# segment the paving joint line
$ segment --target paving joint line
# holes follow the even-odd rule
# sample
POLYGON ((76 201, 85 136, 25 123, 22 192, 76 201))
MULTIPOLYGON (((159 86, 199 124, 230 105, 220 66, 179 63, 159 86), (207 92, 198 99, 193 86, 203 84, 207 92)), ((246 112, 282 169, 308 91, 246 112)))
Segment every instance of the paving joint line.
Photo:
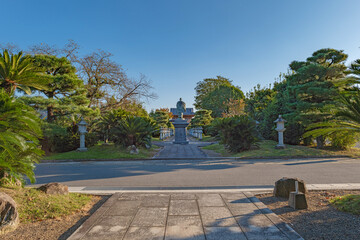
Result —
POLYGON ((205 229, 203 221, 201 212, 200 211, 200 207, 198 201, 198 196, 195 195, 195 199, 198 210, 199 216, 201 223, 201 225, 202 227, 205 240, 207 239, 206 232, 205 234, 205 229))
POLYGON ((224 205, 228 210, 231 213, 232 217, 237 224, 241 230, 242 234, 244 235, 247 240, 249 240, 249 239, 245 233, 245 231, 244 230, 236 219, 234 215, 230 209, 227 203, 224 199, 222 195, 220 194, 219 194, 221 198, 223 201, 224 205))

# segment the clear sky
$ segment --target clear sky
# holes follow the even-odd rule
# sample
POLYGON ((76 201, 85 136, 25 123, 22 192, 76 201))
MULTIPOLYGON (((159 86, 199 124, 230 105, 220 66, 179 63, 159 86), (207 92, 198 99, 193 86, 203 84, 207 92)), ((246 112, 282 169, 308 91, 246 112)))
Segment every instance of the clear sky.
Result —
POLYGON ((193 105, 196 82, 219 75, 229 78, 246 93, 258 84, 267 85, 273 82, 280 72, 286 72, 290 62, 294 60, 304 60, 316 50, 327 47, 344 50, 349 56, 349 62, 360 57, 360 0, 305 0, 300 1, 280 0, 163 0, 66 0, 56 1, 0 0, 2 20, 0 31, 0 43, 10 42, 18 44, 22 48, 42 42, 52 45, 63 46, 69 38, 75 40, 81 47, 81 53, 89 53, 97 49, 103 49, 114 54, 114 60, 122 65, 130 77, 137 77, 141 72, 151 79, 159 98, 144 104, 148 110, 161 107, 175 107, 177 101, 181 96, 189 108, 193 105))

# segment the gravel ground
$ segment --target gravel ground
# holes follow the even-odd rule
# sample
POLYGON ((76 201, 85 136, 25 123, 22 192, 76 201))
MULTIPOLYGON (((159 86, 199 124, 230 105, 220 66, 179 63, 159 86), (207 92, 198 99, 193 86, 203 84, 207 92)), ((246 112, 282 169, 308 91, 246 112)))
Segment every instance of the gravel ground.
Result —
POLYGON ((267 205, 271 210, 279 216, 306 240, 314 239, 331 240, 339 239, 343 240, 352 239, 360 239, 360 216, 339 211, 330 205, 329 201, 332 197, 345 195, 348 194, 360 194, 360 191, 338 190, 333 190, 329 191, 312 191, 307 194, 307 200, 309 208, 305 210, 295 210, 289 207, 287 199, 274 197, 272 194, 263 194, 257 195, 260 201, 267 205))
POLYGON ((0 236, 0 240, 53 240, 57 239, 62 240, 66 239, 97 209, 108 199, 108 196, 98 196, 93 198, 91 203, 86 206, 83 210, 75 214, 59 219, 51 219, 37 222, 20 224, 16 230, 12 232, 0 236))

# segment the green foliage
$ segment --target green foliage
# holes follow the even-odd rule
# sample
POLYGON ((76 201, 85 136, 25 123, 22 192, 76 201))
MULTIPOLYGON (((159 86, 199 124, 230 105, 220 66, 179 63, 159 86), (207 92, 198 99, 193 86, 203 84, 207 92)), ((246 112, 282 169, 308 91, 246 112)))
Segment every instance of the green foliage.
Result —
MULTIPOLYGON (((344 86, 339 85, 339 81, 345 77, 345 72, 346 68, 343 62, 347 59, 347 55, 340 51, 333 49, 320 49, 312 54, 312 56, 308 58, 306 62, 297 62, 295 61, 290 64, 290 68, 295 72, 287 77, 288 91, 289 96, 291 96, 288 106, 292 111, 293 120, 304 126, 308 126, 310 124, 322 122, 330 120, 332 118, 332 114, 327 110, 334 108, 336 102, 336 98, 341 90, 344 86)), ((317 138, 317 146, 322 148, 323 142, 323 137, 319 136, 317 138)))
POLYGON ((118 125, 120 120, 124 119, 125 117, 130 115, 130 113, 120 108, 119 109, 115 109, 108 112, 101 116, 100 120, 97 124, 98 130, 103 136, 104 141, 106 144, 110 140, 111 136, 110 130, 118 125))
POLYGON ((169 127, 170 123, 169 120, 169 113, 164 111, 158 110, 150 114, 151 117, 156 123, 159 128, 162 127, 169 127))
POLYGON ((219 86, 215 89, 207 94, 202 100, 201 108, 204 109, 211 110, 212 112, 212 117, 217 118, 217 117, 221 117, 226 113, 229 111, 229 107, 228 103, 232 100, 237 100, 244 99, 244 95, 242 91, 238 88, 234 86, 230 85, 222 85, 220 86, 219 86))
MULTIPOLYGON (((71 151, 76 149, 79 147, 80 137, 76 123, 77 123, 81 120, 78 118, 74 118, 72 124, 66 123, 58 124, 60 123, 51 123, 43 122, 42 127, 44 136, 41 140, 42 149, 48 154, 53 153, 58 153, 71 151)), ((86 146, 89 147, 93 146, 99 140, 99 136, 95 133, 89 129, 86 134, 85 141, 86 146)))
POLYGON ((347 149, 354 146, 358 140, 359 138, 359 133, 349 132, 335 132, 329 135, 329 139, 331 143, 331 146, 338 149, 347 149))
POLYGON ((195 112, 195 115, 193 119, 192 117, 190 124, 191 122, 191 127, 204 127, 208 125, 212 122, 213 118, 211 116, 211 110, 207 110, 203 109, 204 110, 199 110, 195 112))
POLYGON ((258 133, 256 129, 256 124, 254 120, 245 115, 240 115, 242 116, 237 116, 229 118, 224 118, 217 122, 217 128, 219 132, 221 137, 221 141, 229 151, 234 152, 241 152, 250 149, 252 145, 253 145, 259 141, 258 133))
POLYGON ((305 138, 311 136, 315 137, 322 136, 329 136, 334 142, 334 146, 342 148, 346 148, 354 143, 359 135, 360 131, 360 90, 354 90, 352 95, 347 95, 344 93, 340 96, 338 110, 334 112, 336 118, 328 121, 316 123, 311 124, 307 129, 308 130, 304 135, 305 138))
POLYGON ((23 56, 22 51, 17 54, 9 54, 7 50, 4 50, 2 54, 0 52, 0 87, 4 89, 10 95, 14 94, 16 89, 19 88, 27 94, 31 94, 31 88, 42 89, 46 89, 46 80, 37 74, 37 70, 29 56, 23 56))
POLYGON ((211 92, 217 88, 222 85, 230 86, 232 85, 232 81, 228 79, 221 76, 217 76, 216 78, 208 78, 198 82, 195 88, 196 93, 194 106, 198 109, 205 109, 203 106, 203 99, 211 92))
POLYGON ((330 200, 330 203, 335 206, 338 210, 351 213, 353 214, 360 215, 360 195, 349 194, 344 196, 339 196, 334 198, 330 200))
POLYGON ((132 146, 130 145, 140 146, 151 145, 151 137, 153 132, 157 130, 157 127, 155 122, 148 118, 131 116, 127 116, 123 119, 119 119, 118 124, 114 128, 110 130, 113 137, 112 137, 115 143, 120 144, 124 146, 132 146))
POLYGON ((60 116, 68 115, 74 113, 79 113, 83 108, 89 104, 89 102, 86 98, 86 90, 84 87, 83 82, 76 74, 76 69, 67 58, 48 55, 36 55, 32 57, 34 65, 42 72, 42 76, 47 82, 47 88, 44 90, 40 90, 47 98, 37 97, 26 100, 39 109, 43 109, 47 111, 47 122, 53 122, 60 116))
POLYGON ((258 84, 252 91, 246 94, 246 102, 245 100, 246 105, 245 110, 248 115, 254 119, 260 122, 264 120, 264 111, 268 106, 272 102, 275 91, 274 89, 268 88, 261 88, 259 84, 258 84))
POLYGON ((35 181, 34 171, 34 165, 40 158, 43 153, 38 147, 40 143, 38 139, 41 135, 40 120, 33 109, 15 100, 14 97, 9 96, 4 90, 0 90, 0 172, 7 172, 12 176, 16 178, 20 178, 24 175, 28 176, 32 183, 35 181))

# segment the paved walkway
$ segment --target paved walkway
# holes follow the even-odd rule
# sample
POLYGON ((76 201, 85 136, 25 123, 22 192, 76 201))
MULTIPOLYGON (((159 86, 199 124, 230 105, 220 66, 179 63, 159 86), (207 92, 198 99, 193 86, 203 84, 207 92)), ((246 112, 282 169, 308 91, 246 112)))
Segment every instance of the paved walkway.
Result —
POLYGON ((71 235, 69 240, 80 239, 129 239, 134 240, 159 239, 196 240, 205 239, 209 240, 254 239, 302 239, 301 237, 255 197, 251 193, 233 192, 231 193, 116 193, 71 235))
POLYGON ((168 141, 153 143, 159 146, 163 147, 163 149, 159 151, 159 153, 154 156, 154 159, 163 159, 165 158, 178 159, 193 158, 191 159, 202 158, 206 158, 208 157, 206 153, 199 148, 200 147, 208 145, 212 143, 195 141, 190 141, 189 144, 184 145, 178 144, 173 144, 173 139, 169 139, 168 141))

